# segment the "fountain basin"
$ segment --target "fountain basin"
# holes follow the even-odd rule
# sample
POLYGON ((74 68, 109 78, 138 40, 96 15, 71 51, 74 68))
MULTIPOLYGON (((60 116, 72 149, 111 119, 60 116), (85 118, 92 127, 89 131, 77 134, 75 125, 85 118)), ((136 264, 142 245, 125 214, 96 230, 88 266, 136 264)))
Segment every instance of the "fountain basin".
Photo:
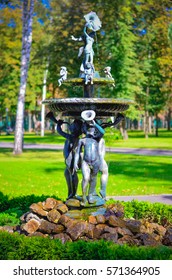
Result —
POLYGON ((55 113, 60 112, 58 113, 62 113, 62 116, 65 116, 80 117, 82 111, 87 110, 93 110, 96 112, 96 116, 103 117, 105 117, 114 116, 116 113, 125 111, 130 107, 128 106, 135 103, 132 100, 126 99, 102 98, 87 98, 83 97, 85 98, 64 98, 50 99, 46 99, 41 103, 48 105, 49 109, 55 113))

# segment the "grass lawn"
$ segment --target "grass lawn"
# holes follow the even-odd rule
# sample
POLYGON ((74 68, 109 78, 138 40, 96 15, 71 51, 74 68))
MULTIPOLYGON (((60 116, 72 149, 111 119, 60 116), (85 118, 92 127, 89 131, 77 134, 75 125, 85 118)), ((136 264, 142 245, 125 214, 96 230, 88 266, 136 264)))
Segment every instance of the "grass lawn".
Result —
MULTIPOLYGON (((159 129, 159 137, 155 137, 155 135, 151 134, 150 134, 148 139, 145 139, 143 131, 130 131, 128 132, 129 138, 130 139, 126 140, 121 139, 119 131, 116 129, 112 129, 107 128, 106 131, 105 135, 106 147, 110 147, 129 148, 141 148, 162 149, 172 149, 172 131, 162 130, 164 129, 159 129)), ((39 136, 41 135, 36 135, 33 133, 25 133, 24 138, 24 143, 28 143, 49 144, 59 144, 63 145, 64 143, 64 138, 60 136, 56 133, 54 135, 49 132, 46 132, 44 137, 39 136)), ((14 135, 10 135, 6 136, 7 135, 3 134, 1 135, 0 136, 0 142, 13 142, 14 140, 14 135)))
MULTIPOLYGON (((0 149, 0 192, 7 195, 11 198, 23 195, 41 195, 56 196, 62 199, 66 199, 67 195, 67 188, 64 176, 63 174, 65 166, 62 152, 58 151, 41 151, 37 150, 31 151, 25 151, 21 156, 14 156, 11 149, 0 149)), ((107 189, 107 195, 127 195, 172 193, 172 158, 160 156, 148 156, 126 155, 114 154, 106 153, 106 160, 109 166, 109 179, 107 189)), ((81 174, 79 171, 79 176, 80 180, 78 194, 81 194, 81 174)), ((96 187, 99 188, 99 181, 96 187)))

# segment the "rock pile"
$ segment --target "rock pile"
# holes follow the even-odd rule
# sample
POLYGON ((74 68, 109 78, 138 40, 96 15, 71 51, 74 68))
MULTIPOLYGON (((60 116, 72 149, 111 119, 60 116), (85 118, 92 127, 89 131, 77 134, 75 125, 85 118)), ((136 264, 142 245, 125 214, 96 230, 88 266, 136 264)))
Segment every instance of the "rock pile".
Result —
POLYGON ((111 204, 105 208, 104 214, 93 215, 89 215, 86 220, 71 218, 69 214, 70 212, 66 204, 53 198, 47 198, 45 202, 33 203, 30 207, 30 211, 26 213, 20 218, 21 222, 21 225, 13 228, 9 227, 1 227, 0 230, 6 230, 10 232, 18 231, 20 234, 24 234, 28 236, 39 236, 46 237, 48 236, 53 239, 60 239, 64 243, 68 241, 71 242, 80 240, 90 241, 104 239, 119 244, 125 244, 141 246, 141 245, 150 246, 164 245, 168 246, 172 246, 172 226, 165 227, 156 223, 151 223, 143 219, 142 220, 128 219, 124 218, 124 211, 123 206, 119 203, 111 204))

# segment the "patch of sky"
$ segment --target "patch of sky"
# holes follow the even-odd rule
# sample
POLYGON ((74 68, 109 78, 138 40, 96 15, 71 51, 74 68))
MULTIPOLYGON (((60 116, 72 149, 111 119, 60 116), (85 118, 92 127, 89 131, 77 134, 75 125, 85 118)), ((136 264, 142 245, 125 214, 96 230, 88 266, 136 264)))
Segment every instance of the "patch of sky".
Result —
POLYGON ((44 23, 43 19, 39 18, 36 20, 42 25, 44 25, 44 23))
POLYGON ((100 32, 102 36, 105 36, 105 32, 106 31, 102 30, 100 32))
POLYGON ((9 27, 15 28, 16 27, 16 23, 15 23, 14 19, 10 19, 10 22, 8 24, 9 27))
POLYGON ((46 8, 50 10, 51 9, 51 5, 50 4, 51 0, 42 0, 42 3, 45 7, 46 8))

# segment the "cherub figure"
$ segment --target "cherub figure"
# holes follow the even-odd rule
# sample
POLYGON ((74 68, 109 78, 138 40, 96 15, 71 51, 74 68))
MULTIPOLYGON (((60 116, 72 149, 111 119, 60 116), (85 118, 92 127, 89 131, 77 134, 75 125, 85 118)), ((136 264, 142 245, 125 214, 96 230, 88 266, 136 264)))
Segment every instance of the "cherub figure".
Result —
POLYGON ((104 159, 105 153, 105 146, 103 136, 105 132, 104 129, 93 120, 95 116, 95 112, 91 110, 83 111, 81 115, 85 122, 82 128, 84 134, 87 136, 79 140, 77 149, 75 154, 74 163, 74 171, 78 170, 78 164, 82 148, 84 149, 83 154, 81 166, 82 174, 83 175, 82 182, 82 200, 81 205, 85 205, 87 201, 87 189, 88 191, 88 201, 90 204, 96 202, 99 198, 96 192, 97 175, 99 171, 102 173, 101 178, 101 183, 100 194, 103 199, 107 198, 106 197, 106 188, 108 177, 108 167, 104 159), (89 185, 89 190, 88 188, 89 185))
POLYGON ((60 72, 60 79, 58 80, 59 86, 60 87, 63 81, 65 81, 67 78, 67 68, 64 66, 62 66, 60 72))
POLYGON ((90 82, 92 85, 93 83, 94 67, 93 66, 91 63, 87 62, 87 65, 86 63, 84 71, 85 77, 85 83, 86 85, 90 82))
MULTIPOLYGON (((113 79, 114 81, 114 79, 111 74, 111 68, 112 67, 108 66, 104 68, 104 72, 106 77, 110 79, 113 79)), ((115 84, 112 85, 115 87, 115 84)))

